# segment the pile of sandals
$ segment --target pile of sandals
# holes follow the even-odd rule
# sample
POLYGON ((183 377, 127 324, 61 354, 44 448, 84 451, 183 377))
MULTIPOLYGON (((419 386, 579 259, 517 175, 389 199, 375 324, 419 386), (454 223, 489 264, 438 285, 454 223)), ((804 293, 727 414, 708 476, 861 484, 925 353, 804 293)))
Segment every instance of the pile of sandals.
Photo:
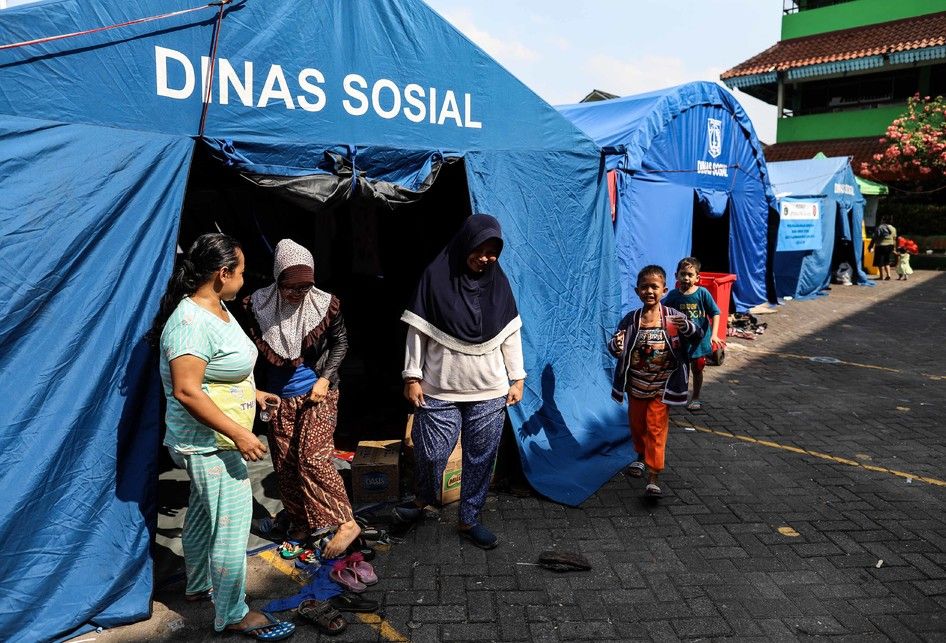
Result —
POLYGON ((767 328, 767 323, 759 323, 757 318, 751 314, 747 313, 735 313, 729 316, 727 335, 749 340, 754 340, 756 336, 764 334, 767 328))

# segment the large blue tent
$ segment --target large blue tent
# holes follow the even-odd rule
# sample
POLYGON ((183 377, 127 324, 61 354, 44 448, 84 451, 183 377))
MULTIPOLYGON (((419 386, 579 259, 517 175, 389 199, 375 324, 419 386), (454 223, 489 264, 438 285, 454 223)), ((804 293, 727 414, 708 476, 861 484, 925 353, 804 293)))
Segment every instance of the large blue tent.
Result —
POLYGON ((614 232, 622 289, 622 309, 627 310, 641 306, 633 290, 637 272, 647 264, 660 264, 671 276, 679 259, 694 253, 704 262, 704 270, 737 274, 732 294, 737 310, 744 311, 771 298, 770 264, 774 237, 774 198, 768 181, 762 149, 747 114, 729 92, 712 82, 695 82, 649 93, 602 101, 558 107, 560 111, 610 153, 606 167, 618 171, 614 232))
POLYGON ((778 296, 806 299, 819 295, 829 284, 832 272, 842 261, 853 267, 853 284, 874 285, 863 270, 862 228, 865 200, 861 193, 848 157, 822 157, 803 160, 768 163, 772 187, 779 202, 782 219, 779 243, 775 257, 774 270, 778 296))
POLYGON ((625 419, 608 396, 611 361, 602 347, 620 312, 604 171, 598 146, 423 4, 414 0, 280 2, 253 0, 203 6, 187 0, 51 0, 2 12, 0 29, 0 346, 1 437, 0 628, 6 639, 35 640, 60 637, 94 625, 109 626, 148 617, 153 580, 149 544, 154 527, 160 396, 152 354, 143 340, 173 265, 192 159, 208 150, 218 162, 259 185, 277 185, 290 200, 344 199, 361 192, 391 203, 416 197, 434 181, 438 166, 462 158, 471 211, 495 213, 507 237, 503 261, 521 307, 527 371, 526 398, 510 414, 527 476, 540 492, 560 502, 579 504, 631 458, 625 419))

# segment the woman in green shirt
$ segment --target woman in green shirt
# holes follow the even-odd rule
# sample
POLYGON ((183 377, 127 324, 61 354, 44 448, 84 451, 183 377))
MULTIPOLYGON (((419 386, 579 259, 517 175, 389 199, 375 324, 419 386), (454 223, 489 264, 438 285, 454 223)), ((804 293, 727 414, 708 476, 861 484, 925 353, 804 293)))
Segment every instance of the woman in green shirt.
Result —
POLYGON ((172 274, 150 337, 159 337, 160 371, 167 402, 165 443, 175 460, 186 469, 191 480, 191 492, 182 535, 187 578, 186 599, 192 601, 212 598, 215 606, 215 631, 236 631, 261 640, 281 640, 293 634, 294 626, 262 612, 249 610, 245 600, 246 546, 252 514, 252 491, 245 461, 259 461, 268 450, 251 431, 257 403, 278 404, 278 397, 255 389, 253 374, 258 350, 229 312, 224 302, 233 300, 243 284, 244 258, 238 242, 225 234, 207 234, 198 238, 172 274))

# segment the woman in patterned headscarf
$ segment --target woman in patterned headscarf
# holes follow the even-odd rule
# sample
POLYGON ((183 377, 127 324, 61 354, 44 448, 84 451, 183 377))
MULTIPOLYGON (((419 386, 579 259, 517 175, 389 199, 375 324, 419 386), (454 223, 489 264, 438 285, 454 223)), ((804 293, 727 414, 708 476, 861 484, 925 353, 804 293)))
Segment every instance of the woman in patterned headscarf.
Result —
POLYGON ((314 259, 307 249, 289 239, 277 243, 274 262, 275 284, 256 291, 244 300, 252 321, 250 334, 265 361, 264 371, 270 391, 281 396, 281 404, 273 411, 270 435, 272 453, 282 501, 292 523, 291 536, 302 539, 322 530, 336 530, 323 552, 324 558, 333 558, 342 554, 360 533, 341 479, 332 462, 338 403, 338 369, 347 351, 347 336, 338 298, 314 287, 314 259))

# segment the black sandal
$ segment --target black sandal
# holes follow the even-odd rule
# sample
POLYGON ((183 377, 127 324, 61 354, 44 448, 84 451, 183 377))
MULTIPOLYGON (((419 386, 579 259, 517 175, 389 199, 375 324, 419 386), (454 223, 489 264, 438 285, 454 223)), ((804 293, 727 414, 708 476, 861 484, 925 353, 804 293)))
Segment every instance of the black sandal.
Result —
POLYGON ((297 613, 303 618, 307 620, 317 627, 320 631, 327 635, 333 636, 341 633, 346 629, 348 624, 344 617, 332 605, 327 602, 312 599, 308 599, 301 602, 297 609, 297 613))
POLYGON ((378 610, 379 606, 378 601, 366 598, 350 592, 346 592, 331 598, 329 602, 331 606, 340 611, 355 612, 374 612, 378 610))

